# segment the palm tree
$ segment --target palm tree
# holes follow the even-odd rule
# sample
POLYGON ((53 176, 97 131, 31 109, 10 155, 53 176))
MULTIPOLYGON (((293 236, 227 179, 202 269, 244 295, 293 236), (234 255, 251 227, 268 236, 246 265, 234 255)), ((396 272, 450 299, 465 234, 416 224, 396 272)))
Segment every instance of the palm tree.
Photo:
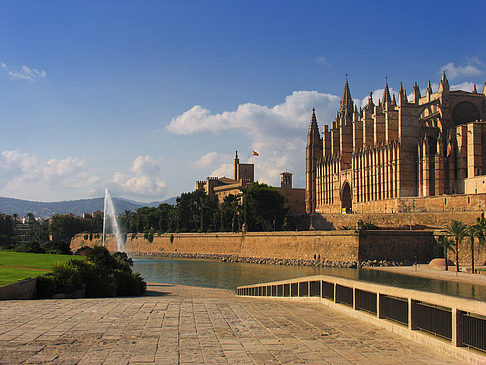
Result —
POLYGON ((467 229, 467 236, 469 237, 470 241, 471 253, 472 273, 475 273, 474 260, 474 242, 476 238, 477 237, 481 242, 484 238, 483 233, 481 228, 482 227, 476 224, 476 225, 469 226, 467 229))
POLYGON ((439 237, 437 241, 438 245, 442 247, 443 249, 445 261, 445 270, 448 271, 448 251, 450 250, 454 252, 453 241, 448 238, 447 236, 443 235, 439 236, 439 237))
POLYGON ((485 245, 486 239, 486 219, 483 211, 480 218, 477 218, 477 221, 476 226, 478 226, 482 233, 482 234, 479 239, 479 243, 478 252, 479 254, 479 249, 480 247, 485 245))
POLYGON ((449 235, 454 237, 455 241, 456 250, 456 271, 459 272, 459 245, 467 234, 467 226, 465 223, 455 220, 454 220, 446 227, 446 231, 449 235))

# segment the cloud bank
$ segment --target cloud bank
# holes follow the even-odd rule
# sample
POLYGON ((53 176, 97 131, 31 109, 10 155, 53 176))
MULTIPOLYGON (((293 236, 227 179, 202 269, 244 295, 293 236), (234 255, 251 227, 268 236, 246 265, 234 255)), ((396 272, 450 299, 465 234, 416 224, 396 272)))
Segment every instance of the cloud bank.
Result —
MULTIPOLYGON (((279 183, 279 174, 284 171, 289 171, 294 173, 296 177, 295 182, 300 185, 304 184, 303 169, 305 162, 305 145, 306 131, 311 117, 312 107, 316 108, 317 115, 321 129, 324 120, 327 124, 332 120, 339 105, 339 97, 331 94, 321 93, 314 91, 296 91, 286 97, 283 103, 270 107, 252 103, 241 104, 233 111, 225 111, 221 113, 213 113, 200 105, 196 105, 182 114, 172 119, 165 129, 177 135, 188 135, 206 133, 218 133, 222 131, 233 131, 250 137, 252 141, 249 151, 254 150, 259 152, 260 156, 254 158, 256 177, 259 181, 275 185, 279 183)), ((199 161, 201 166, 213 168, 212 176, 232 176, 232 156, 212 151, 203 156, 199 161)), ((245 162, 245 155, 241 152, 240 161, 245 162)))
POLYGON ((40 79, 44 79, 47 75, 47 74, 44 70, 40 70, 36 68, 32 68, 28 66, 23 65, 20 69, 14 70, 10 70, 4 62, 1 62, 0 65, 9 75, 12 80, 19 80, 36 81, 40 79))
POLYGON ((159 200, 165 196, 166 192, 166 185, 162 178, 162 174, 160 158, 152 156, 138 156, 135 159, 129 172, 127 173, 115 172, 111 181, 110 182, 110 188, 115 194, 124 196, 128 195, 135 198, 159 200))

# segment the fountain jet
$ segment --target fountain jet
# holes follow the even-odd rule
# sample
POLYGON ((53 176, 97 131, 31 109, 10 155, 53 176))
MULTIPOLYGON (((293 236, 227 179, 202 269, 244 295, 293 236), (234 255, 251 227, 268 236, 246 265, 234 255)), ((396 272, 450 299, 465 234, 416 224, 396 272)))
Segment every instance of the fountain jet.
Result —
POLYGON ((121 232, 116 215, 115 209, 111 195, 107 186, 105 192, 104 204, 103 227, 103 237, 102 241, 104 247, 106 240, 106 233, 107 235, 106 227, 107 219, 109 219, 109 222, 112 229, 112 232, 115 236, 117 243, 117 251, 121 252, 125 252, 126 247, 125 242, 122 236, 121 232))

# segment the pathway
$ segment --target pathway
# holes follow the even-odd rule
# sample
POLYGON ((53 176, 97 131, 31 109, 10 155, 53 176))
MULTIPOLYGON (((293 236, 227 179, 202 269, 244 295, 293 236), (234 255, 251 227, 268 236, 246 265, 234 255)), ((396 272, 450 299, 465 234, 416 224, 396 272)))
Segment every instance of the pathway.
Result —
POLYGON ((239 297, 227 290, 158 284, 150 284, 148 296, 135 298, 114 298, 24 301, 0 301, 0 363, 119 364, 145 364, 226 363, 243 364, 247 363, 382 364, 454 364, 458 362, 428 348, 387 331, 355 320, 321 305, 239 297))

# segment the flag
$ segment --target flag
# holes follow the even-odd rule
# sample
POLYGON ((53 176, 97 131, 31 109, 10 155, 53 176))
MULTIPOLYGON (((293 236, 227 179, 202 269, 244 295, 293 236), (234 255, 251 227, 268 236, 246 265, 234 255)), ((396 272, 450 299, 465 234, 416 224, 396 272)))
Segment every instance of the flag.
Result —
POLYGON ((259 153, 255 151, 252 151, 252 156, 259 156, 259 153))

